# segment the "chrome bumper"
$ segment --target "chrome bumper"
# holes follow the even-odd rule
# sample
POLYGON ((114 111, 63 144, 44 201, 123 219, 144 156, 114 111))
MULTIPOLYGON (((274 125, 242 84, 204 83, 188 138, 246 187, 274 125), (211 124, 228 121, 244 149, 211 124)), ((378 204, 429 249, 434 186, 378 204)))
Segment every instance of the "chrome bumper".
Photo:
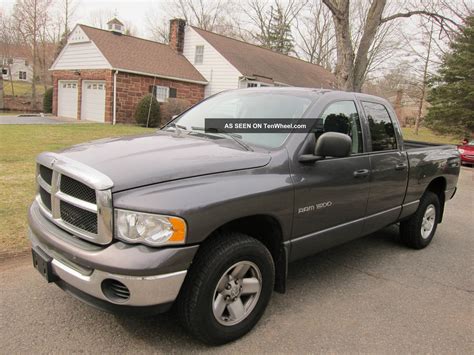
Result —
POLYGON ((51 264, 54 275, 58 277, 61 281, 86 294, 95 298, 117 305, 138 307, 153 306, 173 302, 176 298, 184 281, 187 272, 186 270, 158 275, 146 276, 133 276, 117 274, 95 269, 85 269, 62 257, 39 242, 35 235, 30 231, 29 237, 33 248, 39 248, 53 259, 51 264), (110 279, 119 281, 127 287, 130 294, 128 299, 117 299, 106 295, 103 290, 103 282, 110 279))
POLYGON ((114 304, 130 306, 151 306, 173 302, 176 298, 186 275, 187 271, 183 271, 167 274, 152 276, 141 277, 121 275, 107 273, 99 270, 94 270, 91 275, 84 275, 55 259, 52 262, 53 272, 63 281, 77 289, 91 296, 114 304), (126 300, 117 302, 116 300, 107 297, 102 290, 102 286, 103 280, 111 279, 119 281, 125 285, 130 290, 130 297, 126 300))

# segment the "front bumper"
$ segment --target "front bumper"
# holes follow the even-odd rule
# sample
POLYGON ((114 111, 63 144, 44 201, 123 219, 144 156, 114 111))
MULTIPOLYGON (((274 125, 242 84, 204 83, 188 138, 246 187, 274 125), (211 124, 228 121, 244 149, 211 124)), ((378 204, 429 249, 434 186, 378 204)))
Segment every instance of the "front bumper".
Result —
POLYGON ((29 213, 30 238, 33 248, 39 248, 52 259, 51 266, 53 274, 57 277, 56 283, 62 288, 80 299, 103 309, 110 310, 105 305, 115 305, 122 309, 134 307, 140 308, 161 305, 171 305, 176 298, 184 281, 189 266, 197 250, 198 246, 163 249, 151 248, 140 245, 129 245, 118 242, 105 247, 97 246, 79 239, 64 231, 49 221, 40 212, 36 202, 31 207, 29 213), (104 280, 115 280, 126 286, 129 291, 129 297, 125 299, 117 299, 104 290, 104 280))

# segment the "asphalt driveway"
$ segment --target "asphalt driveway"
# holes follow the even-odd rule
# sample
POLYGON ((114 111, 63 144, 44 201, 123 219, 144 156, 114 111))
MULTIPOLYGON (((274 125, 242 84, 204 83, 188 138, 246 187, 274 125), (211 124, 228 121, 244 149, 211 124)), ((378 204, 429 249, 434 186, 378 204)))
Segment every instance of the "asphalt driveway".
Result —
POLYGON ((49 116, 45 117, 37 116, 31 115, 33 116, 0 116, 0 125, 3 124, 57 124, 72 123, 77 122, 77 120, 64 118, 53 117, 49 116))
POLYGON ((267 311, 257 327, 247 336, 233 343, 217 348, 208 348, 191 338, 180 328, 172 314, 146 318, 117 316, 98 311, 70 297, 54 285, 48 285, 32 267, 28 256, 0 264, 0 341, 2 353, 57 353, 84 352, 88 353, 193 352, 207 351, 233 353, 300 353, 304 352, 333 353, 439 353, 473 354, 474 346, 474 240, 474 184, 473 169, 463 167, 457 194, 447 205, 444 222, 439 227, 433 243, 426 250, 416 251, 405 248, 398 241, 397 227, 390 227, 372 235, 311 257, 290 265, 287 295, 274 294, 267 311))

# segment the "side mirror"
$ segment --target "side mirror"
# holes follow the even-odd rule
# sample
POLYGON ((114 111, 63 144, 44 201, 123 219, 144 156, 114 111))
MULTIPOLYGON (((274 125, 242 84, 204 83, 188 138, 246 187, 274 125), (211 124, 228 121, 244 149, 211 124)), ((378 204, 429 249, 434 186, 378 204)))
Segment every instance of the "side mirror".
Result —
POLYGON ((312 162, 323 159, 328 156, 333 157, 345 157, 349 156, 352 148, 352 140, 348 135, 340 133, 334 132, 328 132, 321 135, 318 139, 315 146, 314 155, 309 154, 301 155, 299 161, 304 163, 307 162, 312 162))

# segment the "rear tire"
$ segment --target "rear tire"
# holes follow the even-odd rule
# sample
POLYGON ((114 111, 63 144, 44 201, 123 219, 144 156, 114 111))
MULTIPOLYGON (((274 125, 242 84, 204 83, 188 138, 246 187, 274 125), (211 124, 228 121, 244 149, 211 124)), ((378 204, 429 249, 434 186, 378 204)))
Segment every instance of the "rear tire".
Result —
POLYGON ((180 320, 184 327, 196 337, 207 344, 218 345, 229 342, 241 337, 253 328, 265 311, 273 290, 275 276, 274 263, 271 255, 267 248, 259 241, 241 233, 228 233, 216 235, 214 239, 202 245, 189 271, 177 301, 177 308, 180 320))
POLYGON ((434 193, 430 191, 425 192, 420 201, 417 211, 409 218, 401 222, 400 223, 400 234, 402 242, 409 247, 415 249, 422 249, 429 245, 433 238, 436 231, 440 215, 440 204, 438 196, 434 193))

